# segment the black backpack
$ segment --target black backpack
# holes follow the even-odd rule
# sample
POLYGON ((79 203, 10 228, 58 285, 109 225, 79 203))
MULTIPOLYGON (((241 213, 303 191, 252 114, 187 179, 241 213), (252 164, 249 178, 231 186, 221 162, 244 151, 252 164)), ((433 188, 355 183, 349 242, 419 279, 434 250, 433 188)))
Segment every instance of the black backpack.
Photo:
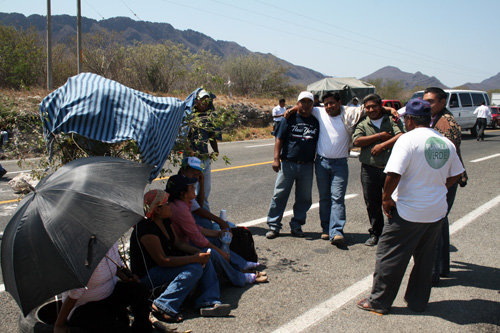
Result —
POLYGON ((233 235, 232 240, 230 245, 230 249, 238 254, 246 260, 252 262, 258 262, 258 257, 255 248, 253 237, 250 231, 245 227, 237 227, 231 229, 233 235))

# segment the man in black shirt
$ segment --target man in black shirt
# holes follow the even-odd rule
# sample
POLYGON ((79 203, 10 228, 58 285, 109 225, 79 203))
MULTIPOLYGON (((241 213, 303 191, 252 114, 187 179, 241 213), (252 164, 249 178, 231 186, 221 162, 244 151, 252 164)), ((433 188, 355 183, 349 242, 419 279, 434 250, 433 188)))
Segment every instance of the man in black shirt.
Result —
POLYGON ((314 99, 310 92, 304 91, 298 96, 298 112, 291 115, 288 119, 282 118, 276 137, 274 152, 273 170, 278 173, 267 219, 270 230, 266 234, 267 239, 272 239, 278 236, 282 226, 281 222, 290 192, 294 182, 296 187, 295 194, 295 203, 293 209, 294 214, 290 222, 291 234, 297 237, 305 237, 301 227, 306 221, 306 215, 312 203, 312 190, 314 161, 319 131, 319 121, 311 115, 314 99))

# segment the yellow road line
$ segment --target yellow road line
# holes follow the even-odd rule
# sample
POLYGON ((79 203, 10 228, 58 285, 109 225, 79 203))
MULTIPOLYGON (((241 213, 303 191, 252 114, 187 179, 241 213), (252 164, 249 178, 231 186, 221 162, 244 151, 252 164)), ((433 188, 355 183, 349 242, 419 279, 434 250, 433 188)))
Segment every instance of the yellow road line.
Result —
MULTIPOLYGON (((268 164, 272 164, 273 162, 274 161, 269 161, 267 162, 263 162, 245 165, 232 167, 223 168, 219 169, 215 169, 211 171, 212 173, 215 172, 224 171, 228 170, 237 169, 255 166, 263 165, 268 164)), ((165 180, 169 178, 170 177, 160 177, 162 178, 157 178, 153 180, 155 181, 165 180)))
POLYGON ((4 204, 17 202, 21 200, 20 198, 16 199, 8 200, 4 201, 0 201, 0 204, 4 204))

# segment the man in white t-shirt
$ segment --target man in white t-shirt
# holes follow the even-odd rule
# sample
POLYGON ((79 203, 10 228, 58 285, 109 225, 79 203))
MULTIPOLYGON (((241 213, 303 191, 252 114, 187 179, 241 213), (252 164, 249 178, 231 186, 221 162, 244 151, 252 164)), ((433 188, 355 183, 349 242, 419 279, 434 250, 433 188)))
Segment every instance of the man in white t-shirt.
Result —
POLYGON ((277 131, 277 126, 279 126, 279 123, 286 111, 285 104, 285 99, 280 99, 278 105, 274 107, 272 111, 273 121, 273 134, 274 136, 277 131))
POLYGON ((477 141, 484 141, 484 131, 487 125, 487 121, 491 118, 491 112, 488 106, 486 106, 484 101, 482 101, 480 105, 480 106, 475 109, 474 114, 477 115, 477 120, 476 122, 478 127, 477 134, 477 141))
POLYGON ((426 100, 414 99, 408 102, 404 116, 407 132, 397 140, 385 169, 386 177, 383 195, 383 210, 390 220, 384 226, 378 245, 376 256, 376 264, 372 289, 370 297, 357 301, 357 306, 364 310, 385 313, 389 311, 398 292, 401 282, 410 259, 413 255, 414 263, 404 298, 409 308, 418 312, 424 311, 428 303, 432 286, 432 272, 435 250, 443 220, 447 213, 447 203, 446 199, 447 189, 457 181, 464 169, 452 142, 448 139, 429 127, 431 116, 431 105, 426 100))

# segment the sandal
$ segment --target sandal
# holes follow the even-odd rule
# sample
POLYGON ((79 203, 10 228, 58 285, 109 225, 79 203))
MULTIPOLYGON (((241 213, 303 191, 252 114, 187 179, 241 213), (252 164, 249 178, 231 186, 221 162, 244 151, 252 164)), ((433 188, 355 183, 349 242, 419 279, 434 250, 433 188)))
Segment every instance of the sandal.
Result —
POLYGON ((172 316, 160 309, 156 308, 156 306, 152 305, 151 308, 151 313, 154 317, 160 321, 168 323, 179 323, 183 321, 183 315, 179 313, 178 315, 172 316))
POLYGON ((255 283, 264 283, 268 282, 267 272, 257 272, 256 275, 255 283))
POLYGON ((367 298, 357 301, 356 306, 362 310, 374 312, 380 314, 384 314, 388 312, 385 310, 384 310, 373 308, 367 298))

